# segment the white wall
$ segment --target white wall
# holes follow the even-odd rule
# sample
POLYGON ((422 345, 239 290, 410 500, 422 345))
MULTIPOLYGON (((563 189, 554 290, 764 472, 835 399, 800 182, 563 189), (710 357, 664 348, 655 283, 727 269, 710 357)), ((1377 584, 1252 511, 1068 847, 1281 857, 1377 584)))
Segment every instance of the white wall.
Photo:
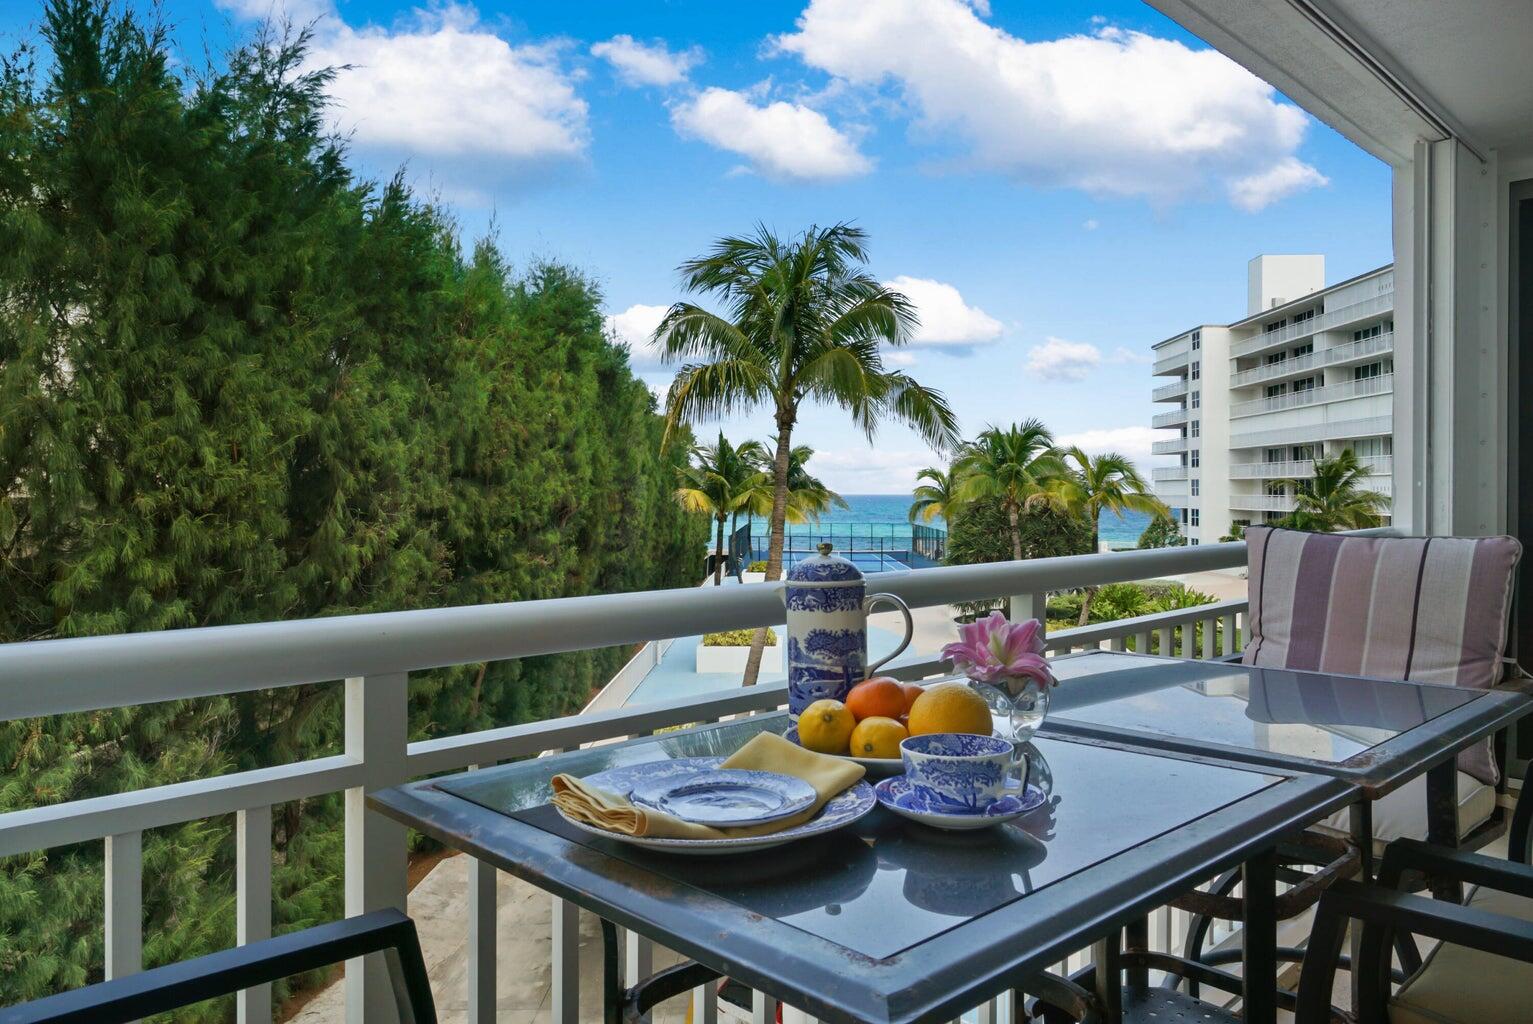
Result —
POLYGON ((1248 315, 1252 315, 1323 289, 1325 285, 1325 256, 1316 254, 1293 255, 1269 254, 1256 256, 1248 264, 1248 315))

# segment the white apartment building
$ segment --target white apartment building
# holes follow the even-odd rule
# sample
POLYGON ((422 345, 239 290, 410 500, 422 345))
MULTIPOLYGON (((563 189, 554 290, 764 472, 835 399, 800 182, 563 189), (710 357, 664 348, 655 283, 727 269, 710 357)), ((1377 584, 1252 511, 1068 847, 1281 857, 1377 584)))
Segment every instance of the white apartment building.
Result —
POLYGON ((1248 316, 1232 324, 1203 324, 1154 345, 1153 375, 1171 380, 1153 391, 1154 400, 1174 407, 1153 417, 1153 427, 1175 429, 1177 438, 1153 442, 1153 454, 1176 456, 1178 465, 1152 468, 1155 493, 1178 513, 1182 532, 1190 544, 1219 541, 1235 525, 1275 521, 1294 509, 1293 481, 1313 475, 1314 460, 1351 448, 1371 471, 1367 484, 1372 489, 1392 494, 1393 316, 1394 271, 1391 264, 1326 288, 1323 255, 1262 255, 1251 260, 1248 271, 1248 316))

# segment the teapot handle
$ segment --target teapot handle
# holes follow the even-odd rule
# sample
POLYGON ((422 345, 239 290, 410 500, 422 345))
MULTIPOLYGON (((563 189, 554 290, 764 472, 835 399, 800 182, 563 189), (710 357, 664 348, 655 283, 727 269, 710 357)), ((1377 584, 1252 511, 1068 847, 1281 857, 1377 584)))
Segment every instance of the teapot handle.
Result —
POLYGON ((910 644, 913 637, 913 619, 908 605, 897 595, 889 593, 876 593, 865 598, 862 608, 865 614, 879 603, 891 604, 898 609, 904 618, 905 633, 901 643, 888 655, 872 665, 866 670, 864 678, 872 678, 879 669, 905 651, 910 644))

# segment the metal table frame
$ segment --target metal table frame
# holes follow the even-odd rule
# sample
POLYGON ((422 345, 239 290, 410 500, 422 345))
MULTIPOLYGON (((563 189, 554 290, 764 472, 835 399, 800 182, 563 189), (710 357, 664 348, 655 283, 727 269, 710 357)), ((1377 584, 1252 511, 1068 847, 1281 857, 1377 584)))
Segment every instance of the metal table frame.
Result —
MULTIPOLYGON (((761 916, 707 892, 659 878, 651 872, 448 793, 425 780, 370 794, 369 807, 594 913, 603 920, 633 930, 709 968, 835 1024, 911 1024, 918 1021, 946 1021, 1037 974, 1077 950, 1117 934, 1174 895, 1234 866, 1247 865, 1253 888, 1270 892, 1271 851, 1278 841, 1356 800, 1355 788, 1340 780, 1277 769, 1259 769, 1281 781, 883 959, 872 959, 787 924, 761 916)), ((1276 962, 1267 956, 1271 938, 1250 949, 1248 1020, 1271 1021, 1276 962)), ((1136 752, 1236 768, 1221 759, 1151 751, 1136 752)), ((1252 934, 1273 935, 1276 921, 1251 920, 1252 934)), ((1135 750, 1131 745, 1087 740, 1085 744, 1135 750)), ((1270 901, 1256 900, 1252 911, 1259 916, 1270 901)))

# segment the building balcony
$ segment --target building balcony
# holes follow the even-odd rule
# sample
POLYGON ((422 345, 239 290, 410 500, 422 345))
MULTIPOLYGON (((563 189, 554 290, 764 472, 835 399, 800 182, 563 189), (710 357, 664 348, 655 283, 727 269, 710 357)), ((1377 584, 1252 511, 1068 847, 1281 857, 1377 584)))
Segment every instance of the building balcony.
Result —
POLYGON ((1157 486, 1154 491, 1156 497, 1169 508, 1181 508, 1198 507, 1198 502, 1193 498, 1185 487, 1178 489, 1164 489, 1157 486))
POLYGON ((1197 470, 1183 465, 1164 467, 1156 467, 1151 470, 1151 481, 1176 480, 1184 480, 1197 475, 1197 470))
POLYGON ((1152 454, 1174 454, 1188 451, 1197 447, 1197 438, 1182 437, 1152 442, 1152 454))
POLYGON ((1190 410, 1185 407, 1163 413, 1157 414, 1152 418, 1152 426, 1157 428, 1176 427, 1188 422, 1190 415, 1190 410))
POLYGON ((1231 344, 1230 353, 1232 358, 1257 354, 1286 345, 1321 332, 1381 315, 1393 309, 1394 296, 1392 290, 1382 294, 1319 313, 1307 320, 1289 324, 1275 330, 1263 332, 1254 337, 1231 344))
MULTIPOLYGON (((1237 463, 1230 465, 1230 475, 1232 479, 1304 479, 1314 476, 1314 460, 1290 461, 1237 463)), ((1360 464, 1371 472, 1366 479, 1366 487, 1382 490, 1379 484, 1390 479, 1393 471, 1392 456, 1360 458, 1360 464)))
POLYGON ((1188 378, 1184 377, 1175 382, 1155 389, 1152 393, 1153 401, 1167 401, 1179 398, 1187 394, 1189 389, 1188 378))
POLYGON ((1174 346, 1174 350, 1158 349, 1155 353, 1156 357, 1153 366, 1153 375, 1162 375, 1175 372, 1190 365, 1191 355, 1189 343, 1184 339, 1174 346))
POLYGON ((1231 494, 1229 501, 1229 508, 1243 510, 1288 513, 1295 509, 1295 498, 1290 495, 1246 494, 1231 494))
POLYGON ((1393 351, 1394 332, 1388 332, 1378 336, 1351 342, 1288 358, 1283 361, 1233 373, 1230 379, 1230 388, 1235 388, 1299 377, 1318 368, 1361 361, 1393 351))
POLYGON ((1298 426, 1253 431, 1232 435, 1229 444, 1231 449, 1311 444, 1323 441, 1388 436, 1392 431, 1392 415, 1338 420, 1298 426))
POLYGON ((1384 374, 1379 376, 1345 382, 1232 405, 1230 412, 1232 418, 1254 416, 1298 407, 1323 404, 1351 399, 1393 393, 1393 374, 1384 374))

